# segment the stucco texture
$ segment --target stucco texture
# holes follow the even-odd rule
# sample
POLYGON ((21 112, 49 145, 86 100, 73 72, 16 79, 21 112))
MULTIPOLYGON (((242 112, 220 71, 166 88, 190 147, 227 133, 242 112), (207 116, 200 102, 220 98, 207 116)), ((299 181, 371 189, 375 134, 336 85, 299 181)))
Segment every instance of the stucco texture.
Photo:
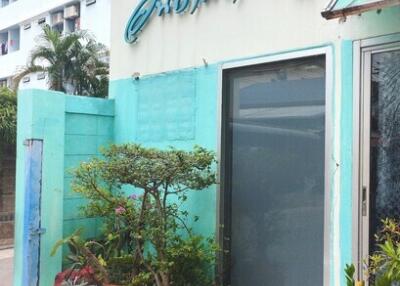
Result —
MULTIPOLYGON (((218 80, 218 66, 209 66, 204 68, 190 69, 153 76, 146 77, 139 80, 129 79, 111 82, 110 93, 114 96, 115 104, 115 143, 122 143, 135 142, 149 147, 164 148, 173 147, 186 150, 191 150, 195 144, 217 152, 218 118, 217 108, 218 80)), ((211 235, 215 233, 216 223, 216 202, 217 198, 216 187, 212 187, 208 191, 192 192, 186 205, 193 215, 198 215, 200 218, 195 227, 197 231, 205 235, 211 235)))

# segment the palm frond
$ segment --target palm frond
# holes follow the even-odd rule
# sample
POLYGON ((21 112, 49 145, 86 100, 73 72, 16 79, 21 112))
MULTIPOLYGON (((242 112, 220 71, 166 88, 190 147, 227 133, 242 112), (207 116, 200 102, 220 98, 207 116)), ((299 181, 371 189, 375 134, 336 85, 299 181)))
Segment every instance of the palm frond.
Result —
POLYGON ((57 31, 52 29, 49 25, 45 25, 43 28, 43 32, 39 37, 39 41, 43 42, 42 43, 42 45, 46 45, 49 47, 56 47, 59 43, 61 39, 61 34, 57 31))
POLYGON ((55 64, 57 55, 56 54, 53 50, 47 47, 43 46, 37 46, 36 49, 31 52, 30 63, 30 65, 34 66, 37 60, 38 60, 42 62, 46 62, 50 64, 55 64))

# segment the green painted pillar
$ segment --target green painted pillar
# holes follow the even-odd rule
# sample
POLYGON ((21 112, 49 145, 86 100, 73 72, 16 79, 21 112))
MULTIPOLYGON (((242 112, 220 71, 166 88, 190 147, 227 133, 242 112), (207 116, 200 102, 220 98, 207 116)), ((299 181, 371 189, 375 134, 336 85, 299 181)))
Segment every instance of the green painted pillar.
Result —
POLYGON ((23 90, 18 94, 17 160, 16 193, 15 241, 14 276, 14 286, 23 286, 22 275, 23 262, 27 255, 22 249, 22 234, 23 229, 24 203, 24 195, 25 185, 24 181, 25 163, 25 147, 23 143, 27 139, 43 139, 42 184, 41 211, 41 227, 47 230, 41 237, 40 258, 40 286, 48 286, 53 285, 55 275, 61 270, 62 260, 61 251, 56 256, 50 257, 51 250, 56 241, 62 238, 63 234, 63 194, 64 172, 64 140, 65 118, 65 97, 63 93, 41 90, 23 90))

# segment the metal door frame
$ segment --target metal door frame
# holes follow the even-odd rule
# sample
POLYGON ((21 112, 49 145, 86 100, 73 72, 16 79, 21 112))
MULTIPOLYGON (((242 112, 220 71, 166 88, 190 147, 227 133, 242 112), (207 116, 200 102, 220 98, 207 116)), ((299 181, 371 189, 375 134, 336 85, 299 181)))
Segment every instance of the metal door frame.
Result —
POLYGON ((370 196, 370 128, 371 106, 371 64, 372 54, 400 49, 400 34, 395 34, 382 37, 357 41, 353 43, 354 65, 353 76, 354 80, 353 101, 353 114, 354 118, 353 139, 353 216, 353 262, 356 267, 356 279, 361 280, 365 280, 368 286, 367 276, 365 278, 365 263, 369 253, 369 246, 370 196))
POLYGON ((250 59, 229 62, 223 64, 219 72, 219 93, 217 111, 218 121, 217 136, 218 144, 217 155, 219 164, 218 177, 217 218, 216 227, 217 241, 221 248, 220 254, 218 257, 218 277, 224 281, 225 271, 225 266, 228 262, 226 257, 229 250, 225 248, 226 243, 225 230, 224 222, 226 221, 225 199, 225 193, 224 186, 226 177, 225 164, 225 159, 226 129, 225 131, 226 110, 223 106, 224 100, 224 86, 223 75, 225 70, 261 64, 265 64, 290 60, 294 60, 308 57, 321 55, 325 56, 325 68, 326 76, 325 93, 326 97, 325 108, 325 168, 324 173, 325 182, 324 223, 324 259, 323 276, 324 282, 323 286, 330 286, 331 247, 330 243, 331 223, 331 185, 333 178, 331 174, 332 167, 331 162, 333 138, 333 102, 334 98, 333 94, 334 74, 333 51, 331 46, 323 46, 321 47, 313 47, 297 51, 285 52, 277 54, 250 59))

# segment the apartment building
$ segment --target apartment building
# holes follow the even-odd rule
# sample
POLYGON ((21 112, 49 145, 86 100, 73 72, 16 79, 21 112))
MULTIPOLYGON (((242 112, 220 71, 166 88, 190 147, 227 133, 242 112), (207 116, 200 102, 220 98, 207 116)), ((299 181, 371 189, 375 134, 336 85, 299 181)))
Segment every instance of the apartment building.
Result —
MULTIPOLYGON (((12 77, 17 73, 20 68, 26 64, 29 59, 30 51, 35 47, 43 25, 49 25, 63 33, 69 33, 81 29, 91 31, 96 39, 107 46, 109 46, 110 40, 110 6, 111 0, 77 0, 73 1, 69 0, 0 0, 0 86, 10 86, 12 77)), ((24 77, 19 88, 47 88, 47 76, 43 72, 24 77)))

